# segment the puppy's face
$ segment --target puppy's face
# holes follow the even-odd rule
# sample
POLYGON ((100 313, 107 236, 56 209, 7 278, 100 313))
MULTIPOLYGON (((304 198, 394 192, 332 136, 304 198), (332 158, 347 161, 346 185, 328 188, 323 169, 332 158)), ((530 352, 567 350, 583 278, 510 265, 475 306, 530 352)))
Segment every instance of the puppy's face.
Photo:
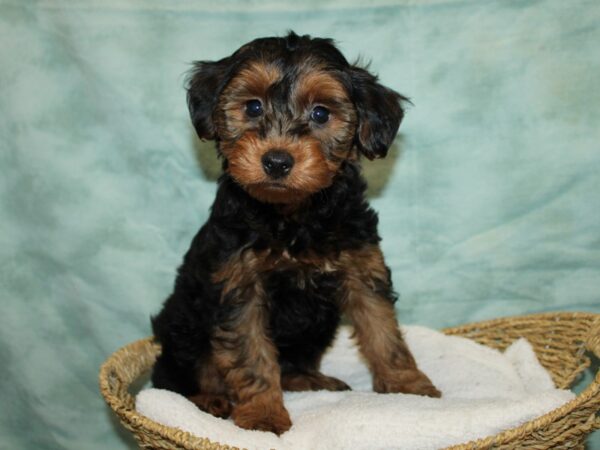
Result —
POLYGON ((311 38, 290 33, 287 37, 258 39, 244 46, 228 58, 215 62, 198 62, 191 76, 188 91, 188 102, 193 122, 200 138, 217 140, 219 153, 226 159, 225 170, 251 195, 260 201, 286 204, 299 202, 330 185, 344 160, 354 158, 361 152, 370 159, 385 156, 404 114, 400 104, 404 97, 378 84, 376 78, 363 69, 350 65, 329 40, 311 38))

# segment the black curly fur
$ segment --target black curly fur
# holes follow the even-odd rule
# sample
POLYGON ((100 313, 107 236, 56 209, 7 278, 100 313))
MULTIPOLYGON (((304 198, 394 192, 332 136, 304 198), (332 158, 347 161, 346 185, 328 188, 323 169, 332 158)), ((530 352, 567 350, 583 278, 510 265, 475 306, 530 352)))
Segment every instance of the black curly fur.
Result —
MULTIPOLYGON (((220 179, 218 192, 208 221, 198 232, 178 271, 174 292, 166 302, 162 312, 152 320, 154 334, 163 346, 163 352, 156 365, 152 379, 155 386, 175 391, 187 396, 198 393, 193 371, 198 361, 209 353, 211 331, 231 315, 226 302, 220 303, 221 286, 210 281, 210 275, 233 254, 242 249, 278 248, 287 250, 290 254, 299 254, 308 250, 324 255, 332 255, 344 250, 360 248, 366 244, 377 244, 380 240, 377 230, 378 216, 364 199, 366 185, 355 162, 346 162, 330 187, 311 197, 308 204, 292 216, 279 213, 275 205, 262 203, 252 198, 226 174, 220 179)), ((265 280, 265 287, 269 297, 270 334, 279 352, 279 363, 283 369, 315 369, 324 350, 331 344, 340 320, 340 310, 336 301, 340 281, 335 274, 313 273, 302 289, 298 280, 306 274, 286 269, 268 274, 265 280)), ((392 302, 396 298, 389 292, 389 297, 392 302)))

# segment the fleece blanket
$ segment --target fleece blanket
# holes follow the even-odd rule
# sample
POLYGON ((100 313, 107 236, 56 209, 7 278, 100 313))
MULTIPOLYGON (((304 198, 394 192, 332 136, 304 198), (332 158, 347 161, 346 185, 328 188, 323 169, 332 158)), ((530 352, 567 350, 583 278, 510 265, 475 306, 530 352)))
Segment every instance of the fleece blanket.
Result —
POLYGON ((323 361, 322 370, 347 382, 354 390, 345 392, 303 392, 285 393, 284 400, 293 421, 292 429, 278 437, 271 433, 242 430, 229 421, 217 418, 199 410, 185 398, 169 391, 150 389, 138 393, 136 407, 140 413, 160 423, 226 444, 251 449, 272 448, 290 450, 321 449, 378 449, 433 450, 487 436, 521 424, 545 413, 574 398, 573 392, 555 389, 550 376, 539 363, 529 343, 523 339, 516 341, 503 354, 462 337, 450 336, 419 326, 404 327, 405 337, 420 367, 443 393, 442 399, 403 394, 376 394, 371 391, 371 377, 352 339, 349 328, 343 328, 323 361))

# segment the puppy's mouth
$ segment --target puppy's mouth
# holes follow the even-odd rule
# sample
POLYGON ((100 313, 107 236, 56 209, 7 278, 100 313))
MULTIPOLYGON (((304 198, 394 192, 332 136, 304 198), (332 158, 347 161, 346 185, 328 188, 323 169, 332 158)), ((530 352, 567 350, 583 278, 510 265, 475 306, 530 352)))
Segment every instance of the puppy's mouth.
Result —
POLYGON ((278 191, 294 190, 295 189, 289 187, 283 183, 279 182, 263 182, 255 184, 256 187, 260 189, 266 189, 278 191))
POLYGON ((263 182, 248 184, 245 188, 250 195, 261 201, 272 203, 286 204, 295 203, 304 199, 309 194, 279 181, 263 181, 263 182))

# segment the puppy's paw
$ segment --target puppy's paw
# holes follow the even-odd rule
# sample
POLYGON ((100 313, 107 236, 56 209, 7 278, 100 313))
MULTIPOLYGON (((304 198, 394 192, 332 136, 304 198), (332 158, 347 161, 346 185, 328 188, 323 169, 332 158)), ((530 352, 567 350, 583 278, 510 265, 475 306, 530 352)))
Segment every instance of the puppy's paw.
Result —
POLYGON ((187 398, 202 410, 220 418, 228 418, 231 413, 232 406, 228 398, 224 395, 212 394, 199 394, 187 398))
POLYGON ((283 374, 281 378, 281 383, 283 391, 316 391, 320 390, 339 391, 351 390, 351 388, 344 382, 334 377, 327 376, 319 372, 315 371, 316 372, 304 373, 291 373, 283 374))
POLYGON ((318 389, 312 389, 315 390, 323 390, 321 389, 332 391, 345 391, 352 390, 350 386, 346 383, 341 380, 334 377, 326 376, 322 376, 324 377, 322 383, 316 385, 318 389))
POLYGON ((283 405, 278 405, 268 404, 251 401, 251 402, 240 404, 235 406, 232 413, 232 417, 236 425, 242 428, 253 430, 257 430, 271 432, 280 435, 289 429, 292 424, 289 414, 283 405))
POLYGON ((426 375, 417 369, 406 369, 402 370, 398 370, 385 376, 374 376, 373 387, 374 391, 380 393, 403 393, 421 395, 437 398, 441 397, 441 393, 432 383, 426 375))

